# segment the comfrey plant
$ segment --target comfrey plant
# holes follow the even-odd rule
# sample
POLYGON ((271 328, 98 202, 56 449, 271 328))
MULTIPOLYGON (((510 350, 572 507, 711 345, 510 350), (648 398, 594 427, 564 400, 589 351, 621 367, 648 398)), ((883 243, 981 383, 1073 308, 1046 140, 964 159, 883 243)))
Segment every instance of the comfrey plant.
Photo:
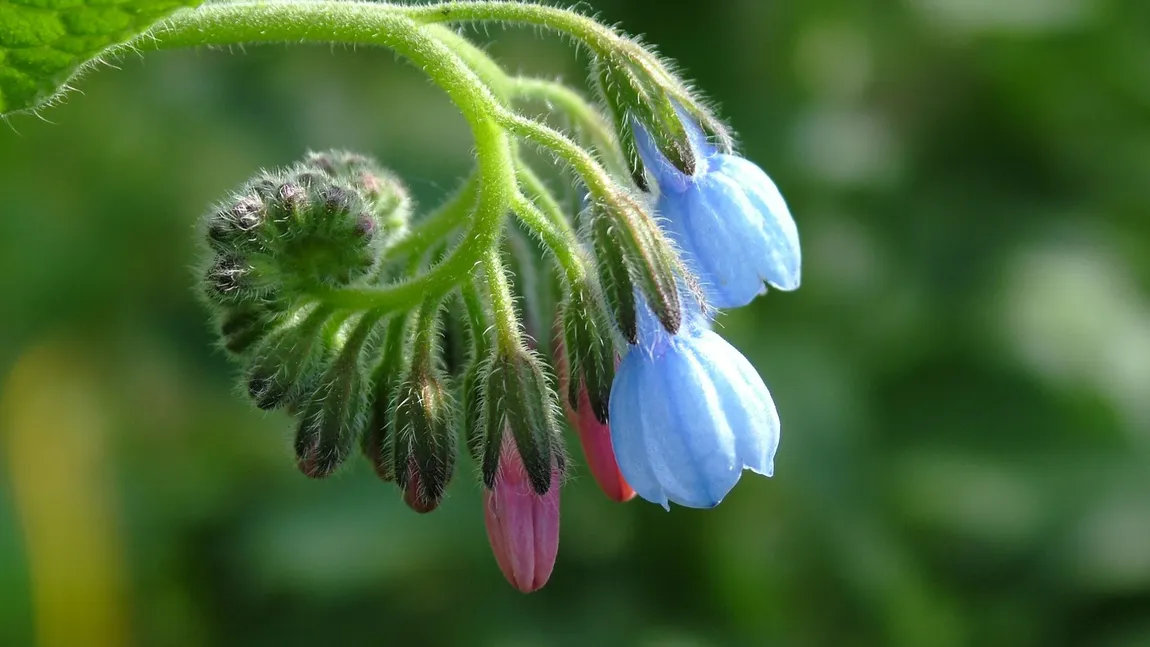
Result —
POLYGON ((568 464, 560 429, 560 406, 578 436, 590 471, 609 498, 706 508, 718 505, 746 470, 770 476, 779 439, 779 420, 769 392, 750 363, 710 327, 710 309, 743 307, 771 286, 792 291, 801 283, 797 229, 777 188, 758 166, 738 155, 727 127, 673 70, 641 43, 572 10, 517 2, 467 1, 417 5, 307 1, 216 3, 181 9, 172 0, 78 1, 64 3, 12 2, 0 6, 0 111, 31 110, 52 99, 81 66, 118 47, 134 51, 271 42, 332 42, 389 47, 429 76, 461 111, 474 134, 475 171, 451 197, 430 213, 417 213, 401 181, 368 156, 338 151, 309 153, 293 167, 258 174, 208 211, 203 223, 202 293, 223 346, 241 368, 244 389, 259 409, 283 409, 295 418, 295 455, 303 475, 326 478, 359 451, 382 480, 396 483, 409 507, 427 513, 441 504, 463 442, 481 474, 487 531, 498 565, 515 588, 532 592, 547 583, 558 551, 559 493, 568 464), (561 33, 588 49, 594 103, 558 82, 510 76, 490 57, 445 25, 492 21, 527 24, 561 33), (519 154, 523 144, 542 149, 561 164, 585 199, 577 214, 565 208, 519 154), (541 99, 574 126, 568 134, 517 111, 522 101, 541 99), (560 289, 553 328, 538 312, 554 284, 560 289), (550 362, 535 349, 544 330, 556 333, 550 362))

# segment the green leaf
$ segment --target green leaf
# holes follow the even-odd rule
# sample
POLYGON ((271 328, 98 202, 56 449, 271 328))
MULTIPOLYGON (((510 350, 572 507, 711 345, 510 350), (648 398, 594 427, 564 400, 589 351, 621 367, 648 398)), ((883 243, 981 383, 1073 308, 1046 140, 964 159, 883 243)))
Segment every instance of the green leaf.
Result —
POLYGON ((127 42, 179 8, 198 5, 203 0, 0 0, 0 116, 35 109, 60 94, 81 67, 95 60, 109 48, 127 42))

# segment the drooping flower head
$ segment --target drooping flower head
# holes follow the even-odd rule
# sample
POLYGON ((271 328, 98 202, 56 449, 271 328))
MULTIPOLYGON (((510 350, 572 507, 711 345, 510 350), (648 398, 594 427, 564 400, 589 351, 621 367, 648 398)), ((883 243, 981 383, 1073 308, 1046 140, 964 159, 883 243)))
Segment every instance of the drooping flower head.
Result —
POLYGON ((801 279, 801 255, 797 228, 786 204, 777 187, 761 168, 742 157, 718 152, 690 116, 680 112, 695 152, 695 169, 692 175, 682 173, 660 152, 649 133, 636 123, 635 130, 637 147, 645 165, 655 178, 659 193, 656 207, 664 230, 679 247, 685 262, 699 280, 711 305, 722 309, 745 306, 766 290, 764 283, 786 291, 798 289, 801 279))
POLYGON ((669 335, 646 313, 647 325, 640 325, 640 344, 632 345, 618 368, 610 399, 611 435, 615 455, 624 478, 642 498, 669 508, 669 502, 693 508, 714 508, 737 483, 744 468, 765 476, 773 475, 773 459, 779 443, 780 421, 770 394, 757 372, 744 356, 704 324, 705 320, 698 312, 684 318, 684 326, 677 335, 669 335))

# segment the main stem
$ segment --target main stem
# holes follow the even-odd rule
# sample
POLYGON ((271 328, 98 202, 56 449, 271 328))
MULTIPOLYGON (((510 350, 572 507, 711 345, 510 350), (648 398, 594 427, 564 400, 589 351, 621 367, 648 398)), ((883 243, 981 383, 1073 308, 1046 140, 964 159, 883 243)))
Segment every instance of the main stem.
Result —
POLYGON ((471 228, 463 242, 444 260, 421 277, 380 289, 343 289, 322 295, 327 303, 339 307, 357 308, 410 309, 431 295, 445 296, 471 273, 498 241, 515 187, 513 162, 509 140, 492 107, 501 104, 461 58, 414 21, 402 15, 397 7, 365 3, 303 2, 267 3, 242 2, 204 5, 197 9, 178 13, 132 45, 140 50, 282 42, 373 44, 391 49, 421 68, 455 103, 471 127, 474 136, 481 190, 471 228))

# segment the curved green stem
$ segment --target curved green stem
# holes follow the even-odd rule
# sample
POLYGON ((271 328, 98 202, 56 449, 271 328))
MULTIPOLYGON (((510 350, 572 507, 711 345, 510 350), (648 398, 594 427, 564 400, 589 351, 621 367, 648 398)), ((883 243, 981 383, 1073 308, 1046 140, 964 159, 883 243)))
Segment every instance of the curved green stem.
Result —
POLYGON ((407 257, 421 257, 434 245, 462 224, 475 206, 478 196, 480 184, 478 172, 473 172, 460 187, 453 196, 449 198, 433 212, 413 225, 406 236, 386 251, 384 260, 392 260, 407 257))
POLYGON ((483 256, 482 261, 488 284, 494 317, 494 324, 499 345, 507 350, 516 349, 520 346, 519 320, 515 312, 513 297, 499 250, 492 247, 483 256))
POLYGON ((441 25, 431 24, 427 28, 438 39, 454 51, 464 62, 468 64, 479 78, 491 89, 493 94, 500 98, 504 103, 508 102, 513 92, 512 79, 488 54, 469 40, 453 30, 441 25))
POLYGON ((583 259, 579 254, 579 244, 569 229, 560 228, 533 202, 521 193, 516 193, 512 199, 512 210, 527 227, 540 238, 552 253, 563 270, 568 282, 573 283, 583 280, 587 274, 583 259))
POLYGON ((582 42, 595 53, 605 54, 620 46, 621 42, 627 40, 611 29, 586 16, 561 8, 532 3, 474 0, 463 0, 408 7, 404 9, 404 14, 418 22, 430 23, 492 21, 524 23, 568 34, 582 42))
POLYGON ((728 150, 734 144, 730 133, 682 80, 668 69, 661 59, 634 40, 589 17, 568 9, 529 2, 519 2, 476 0, 459 0, 402 8, 404 14, 422 23, 507 22, 531 25, 569 35, 600 57, 608 58, 616 54, 622 54, 646 71, 672 97, 702 120, 728 150))
POLYGON ((488 313, 484 302, 473 280, 469 280, 463 283, 460 290, 467 315, 476 357, 481 358, 486 357, 489 348, 488 336, 490 329, 488 313))
POLYGON ((543 212, 552 224, 573 240, 576 239, 574 230, 563 209, 552 193, 545 184, 528 165, 524 164, 521 159, 515 158, 516 172, 521 187, 543 212))
POLYGON ((622 177, 627 177, 629 173, 611 128, 600 113, 577 92, 560 83, 540 78, 512 77, 480 48, 451 29, 433 24, 428 27, 432 33, 458 54, 503 102, 509 108, 513 99, 541 100, 557 108, 571 120, 573 125, 585 133, 591 144, 603 157, 610 170, 622 177))
POLYGON ((629 174, 611 128, 600 113, 583 97, 577 92, 562 84, 544 79, 517 77, 512 80, 512 92, 515 97, 543 101, 559 109, 570 119, 573 125, 586 135, 591 144, 598 151, 611 172, 621 177, 627 177, 629 174))
POLYGON ((468 236, 447 258, 420 277, 380 289, 358 289, 334 290, 323 295, 333 306, 360 309, 411 309, 430 295, 443 296, 468 277, 473 267, 492 252, 498 240, 515 186, 510 144, 506 132, 492 116, 502 104, 468 65, 453 50, 428 33, 426 28, 404 16, 400 7, 365 3, 292 2, 278 3, 240 2, 204 5, 195 10, 179 12, 131 45, 140 50, 251 43, 296 42, 371 44, 386 47, 407 58, 438 84, 458 107, 473 131, 482 190, 468 236))
POLYGON ((610 176, 594 157, 560 132, 542 123, 502 109, 498 114, 499 122, 516 136, 526 139, 555 152, 561 159, 572 167, 594 195, 610 200, 619 191, 610 176))

